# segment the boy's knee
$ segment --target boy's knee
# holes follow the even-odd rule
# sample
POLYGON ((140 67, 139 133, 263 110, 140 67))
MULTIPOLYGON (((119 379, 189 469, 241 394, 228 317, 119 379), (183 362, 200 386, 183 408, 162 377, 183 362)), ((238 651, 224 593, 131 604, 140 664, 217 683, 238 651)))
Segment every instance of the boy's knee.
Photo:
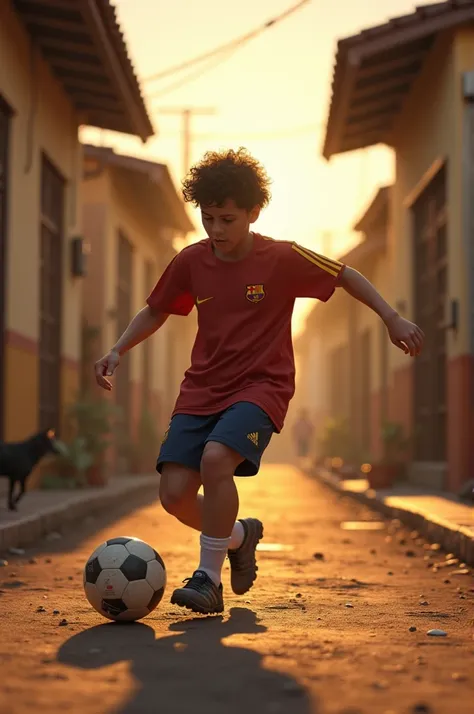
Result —
POLYGON ((201 461, 201 476, 203 484, 227 478, 232 478, 236 468, 243 459, 237 452, 223 444, 211 441, 206 444, 201 461))
POLYGON ((159 489, 160 502, 164 509, 169 513, 176 516, 180 515, 186 508, 188 503, 195 498, 200 486, 199 473, 184 472, 182 469, 169 468, 165 465, 163 471, 159 489))
POLYGON ((186 494, 178 491, 174 491, 160 487, 160 500, 161 504, 166 511, 172 515, 178 515, 182 511, 184 503, 186 502, 186 494))

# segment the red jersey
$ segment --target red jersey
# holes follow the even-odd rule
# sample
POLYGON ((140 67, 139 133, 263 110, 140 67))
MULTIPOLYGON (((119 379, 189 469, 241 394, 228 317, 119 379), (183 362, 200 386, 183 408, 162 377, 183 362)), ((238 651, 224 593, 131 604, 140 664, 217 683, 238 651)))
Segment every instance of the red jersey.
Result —
POLYGON ((291 330, 291 321, 295 298, 304 297, 327 301, 333 293, 344 269, 344 264, 319 255, 293 242, 274 240, 254 233, 253 249, 240 261, 223 261, 215 256, 209 238, 184 248, 170 263, 147 300, 148 305, 158 312, 187 316, 195 305, 198 312, 198 330, 191 358, 191 365, 185 374, 173 414, 209 415, 222 411, 237 402, 246 401, 256 404, 266 412, 279 432, 283 426, 289 403, 295 391, 295 370, 291 330))

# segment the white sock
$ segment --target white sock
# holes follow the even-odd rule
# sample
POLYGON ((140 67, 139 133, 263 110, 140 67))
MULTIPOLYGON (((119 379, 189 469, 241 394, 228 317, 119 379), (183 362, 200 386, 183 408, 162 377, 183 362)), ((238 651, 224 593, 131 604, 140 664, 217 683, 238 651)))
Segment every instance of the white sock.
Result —
POLYGON ((244 540, 245 534, 244 526, 242 525, 241 521, 236 521, 233 528, 229 545, 229 550, 235 550, 239 548, 242 544, 244 540))
POLYGON ((215 538, 209 537, 201 533, 200 538, 201 551, 200 554, 200 562, 197 569, 206 572, 217 586, 221 583, 221 570, 229 548, 230 538, 215 538))

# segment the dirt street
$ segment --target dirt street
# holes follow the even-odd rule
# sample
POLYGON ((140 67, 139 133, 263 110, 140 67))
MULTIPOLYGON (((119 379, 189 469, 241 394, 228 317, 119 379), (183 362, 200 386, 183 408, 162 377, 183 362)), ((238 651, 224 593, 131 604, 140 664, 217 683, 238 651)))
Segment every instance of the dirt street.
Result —
POLYGON ((471 714, 474 710, 474 580, 471 575, 456 574, 456 564, 432 571, 431 563, 445 560, 445 554, 386 522, 381 530, 351 530, 353 521, 378 521, 378 516, 348 501, 344 501, 291 466, 266 466, 257 478, 239 481, 242 498, 241 515, 257 515, 265 522, 265 536, 259 557, 260 575, 255 587, 244 597, 233 596, 228 585, 228 563, 224 575, 226 611, 223 617, 194 617, 169 604, 170 593, 197 565, 198 535, 176 523, 155 503, 115 520, 89 522, 73 534, 43 542, 23 556, 8 556, 9 564, 0 568, 0 713, 105 714, 403 714, 428 712, 434 714, 471 714), (168 571, 168 587, 161 605, 140 624, 110 624, 89 608, 82 589, 82 566, 93 549, 104 540, 117 535, 135 535, 152 544, 164 558, 168 571), (446 631, 447 637, 427 636, 432 627, 446 631))

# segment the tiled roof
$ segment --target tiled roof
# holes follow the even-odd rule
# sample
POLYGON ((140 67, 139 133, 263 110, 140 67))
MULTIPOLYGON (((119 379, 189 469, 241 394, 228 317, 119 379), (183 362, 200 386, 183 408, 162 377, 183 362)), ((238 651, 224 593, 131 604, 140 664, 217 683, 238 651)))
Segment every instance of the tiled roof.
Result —
POLYGON ((84 157, 96 159, 100 166, 106 166, 131 172, 140 178, 148 184, 147 190, 151 190, 155 206, 163 224, 183 233, 189 233, 195 230, 194 225, 189 217, 183 200, 177 191, 167 165, 161 163, 116 153, 112 148, 89 145, 84 145, 84 157))
POLYGON ((115 9, 109 0, 11 0, 12 5, 66 91, 81 117, 81 123, 135 135, 145 140, 155 133, 142 96, 138 79, 130 58, 124 38, 118 22, 115 9))
POLYGON ((390 144, 390 135, 394 118, 400 110, 404 99, 410 89, 438 35, 445 31, 474 22, 474 0, 451 0, 417 7, 413 13, 393 18, 386 23, 366 29, 356 35, 338 41, 332 84, 332 94, 323 153, 326 158, 336 153, 358 149, 382 142, 390 144))

